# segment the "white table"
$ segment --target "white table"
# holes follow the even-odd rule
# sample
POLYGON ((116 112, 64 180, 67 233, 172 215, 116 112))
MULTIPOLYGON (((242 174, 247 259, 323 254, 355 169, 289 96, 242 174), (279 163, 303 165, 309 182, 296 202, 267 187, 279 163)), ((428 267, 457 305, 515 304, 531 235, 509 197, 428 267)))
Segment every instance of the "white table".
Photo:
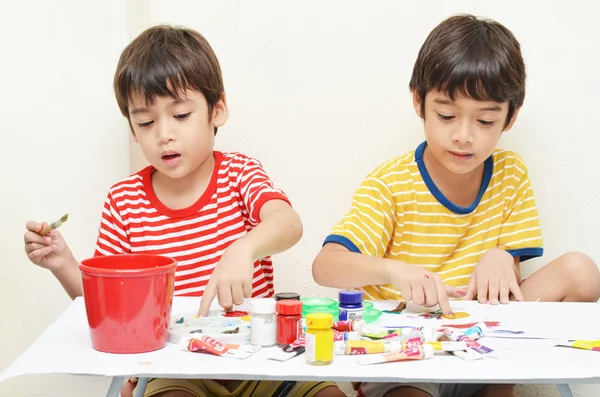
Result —
MULTIPOLYGON (((424 361, 391 363, 360 367, 353 356, 335 356, 333 365, 321 367, 307 365, 303 354, 283 363, 266 359, 269 350, 265 348, 246 360, 229 359, 204 354, 181 351, 177 345, 171 344, 156 352, 128 355, 109 354, 96 351, 91 346, 83 300, 79 297, 43 334, 0 375, 0 382, 12 377, 28 374, 64 373, 115 377, 107 396, 117 396, 124 377, 133 376, 139 377, 272 380, 310 380, 400 382, 556 384, 564 396, 572 396, 568 383, 600 383, 600 352, 552 346, 560 339, 589 339, 600 336, 595 304, 579 303, 550 303, 532 302, 495 306, 481 305, 476 302, 453 302, 454 311, 461 310, 476 314, 487 312, 486 319, 490 321, 499 320, 506 326, 513 325, 533 335, 555 339, 512 339, 485 337, 480 340, 485 345, 507 354, 507 358, 466 361, 445 353, 424 361)), ((175 298, 173 312, 189 312, 198 308, 198 298, 175 298)), ((383 324, 398 323, 399 315, 384 314, 379 322, 383 324)), ((393 308, 397 302, 376 302, 376 306, 384 309, 393 308)), ((439 320, 421 320, 433 325, 439 320)))

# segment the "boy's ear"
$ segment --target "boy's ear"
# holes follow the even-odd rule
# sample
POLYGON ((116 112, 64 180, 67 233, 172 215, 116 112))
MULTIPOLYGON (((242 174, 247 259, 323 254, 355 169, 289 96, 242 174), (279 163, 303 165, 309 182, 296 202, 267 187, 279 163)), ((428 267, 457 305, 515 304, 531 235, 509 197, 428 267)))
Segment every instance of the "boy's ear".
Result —
POLYGON ((229 113, 225 93, 223 93, 218 101, 213 108, 212 113, 212 123, 216 128, 220 127, 224 125, 228 118, 229 113))
POLYGON ((520 107, 516 109, 515 110, 511 119, 507 126, 504 128, 503 132, 509 131, 513 126, 517 119, 520 109, 520 107))
POLYGON ((422 113, 422 109, 420 96, 416 90, 412 90, 413 98, 413 105, 416 113, 419 118, 424 119, 424 115, 422 113))

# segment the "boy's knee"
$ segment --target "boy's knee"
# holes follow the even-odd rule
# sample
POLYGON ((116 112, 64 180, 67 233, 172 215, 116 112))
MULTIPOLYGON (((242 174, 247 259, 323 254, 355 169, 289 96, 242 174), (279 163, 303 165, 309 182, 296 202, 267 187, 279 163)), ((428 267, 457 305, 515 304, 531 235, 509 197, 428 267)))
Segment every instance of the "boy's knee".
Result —
POLYGON ((588 255, 578 252, 570 252, 563 255, 557 259, 565 271, 566 279, 570 280, 570 292, 578 296, 580 301, 587 302, 596 302, 600 297, 600 271, 596 263, 588 255))

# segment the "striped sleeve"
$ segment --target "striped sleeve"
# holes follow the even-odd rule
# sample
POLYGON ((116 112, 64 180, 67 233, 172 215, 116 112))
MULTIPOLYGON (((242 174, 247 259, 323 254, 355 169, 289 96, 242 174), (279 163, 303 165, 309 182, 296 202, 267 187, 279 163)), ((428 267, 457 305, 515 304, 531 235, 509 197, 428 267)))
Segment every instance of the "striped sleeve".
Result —
POLYGON ((331 243, 337 243, 346 247, 349 251, 377 257, 384 257, 394 232, 395 226, 395 213, 393 196, 388 186, 380 179, 374 176, 368 176, 353 195, 352 206, 339 223, 333 227, 331 234, 325 239, 324 244, 331 243))
POLYGON ((114 199, 112 193, 109 193, 104 204, 94 256, 125 254, 131 253, 131 248, 128 236, 123 225, 123 221, 119 213, 114 199))
POLYGON ((508 199, 507 207, 503 221, 499 238, 498 247, 505 250, 515 257, 519 256, 521 262, 533 258, 538 257, 543 255, 543 242, 539 217, 533 190, 524 164, 520 161, 515 169, 521 171, 513 193, 508 199))
POLYGON ((245 205, 248 210, 249 220, 254 227, 260 222, 260 210, 263 204, 270 200, 278 199, 283 200, 291 205, 290 201, 283 191, 274 187, 274 185, 263 168, 261 163, 257 159, 248 158, 248 161, 242 166, 237 178, 237 182, 240 193, 245 205))

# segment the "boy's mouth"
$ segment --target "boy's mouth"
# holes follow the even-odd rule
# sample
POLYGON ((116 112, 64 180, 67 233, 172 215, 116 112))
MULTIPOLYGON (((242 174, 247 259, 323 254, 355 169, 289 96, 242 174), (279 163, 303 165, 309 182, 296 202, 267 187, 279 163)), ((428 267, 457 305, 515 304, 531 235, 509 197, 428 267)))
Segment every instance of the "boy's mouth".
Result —
POLYGON ((161 158, 164 160, 172 160, 181 156, 180 154, 174 151, 170 150, 166 151, 165 151, 161 154, 161 158))
POLYGON ((461 160, 466 160, 470 159, 473 155, 472 153, 456 152, 454 152, 450 151, 449 153, 455 158, 461 160))

